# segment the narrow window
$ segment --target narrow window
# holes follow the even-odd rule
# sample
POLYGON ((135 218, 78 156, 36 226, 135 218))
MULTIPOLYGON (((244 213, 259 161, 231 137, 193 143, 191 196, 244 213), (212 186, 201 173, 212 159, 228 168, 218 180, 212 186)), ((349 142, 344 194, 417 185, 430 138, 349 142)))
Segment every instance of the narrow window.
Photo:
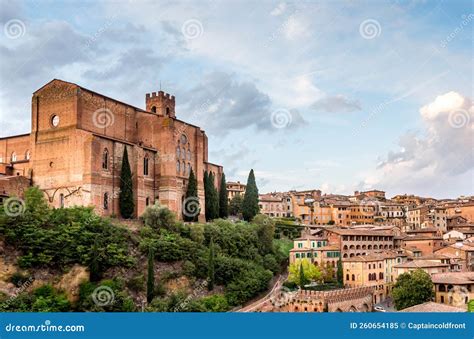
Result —
POLYGON ((180 163, 181 162, 177 161, 176 166, 176 171, 179 176, 180 170, 180 163))
POLYGON ((108 198, 108 193, 104 193, 103 200, 103 208, 104 210, 108 210, 109 203, 108 198))
POLYGON ((151 108, 151 112, 156 113, 156 106, 154 106, 151 108))
POLYGON ((102 164, 102 168, 105 170, 109 169, 108 168, 108 151, 106 147, 103 152, 102 164))
POLYGON ((12 152, 11 157, 11 162, 16 162, 17 161, 17 157, 15 152, 12 152))
POLYGON ((146 199, 146 206, 149 206, 150 202, 150 198, 148 196, 146 199))
POLYGON ((148 167, 149 161, 148 156, 145 156, 143 160, 143 173, 146 177, 149 173, 149 169, 148 167))
POLYGON ((30 160, 30 152, 28 149, 25 154, 25 160, 30 160))
POLYGON ((64 208, 64 194, 61 193, 59 198, 60 202, 60 208, 64 208))

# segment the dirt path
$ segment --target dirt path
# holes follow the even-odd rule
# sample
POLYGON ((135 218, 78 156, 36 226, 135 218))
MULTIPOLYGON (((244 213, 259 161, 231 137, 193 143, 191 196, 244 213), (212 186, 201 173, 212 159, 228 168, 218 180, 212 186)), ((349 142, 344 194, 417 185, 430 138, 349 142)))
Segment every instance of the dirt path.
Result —
POLYGON ((261 306, 270 299, 277 293, 278 293, 283 283, 286 280, 287 276, 287 272, 283 274, 279 275, 272 288, 266 295, 261 298, 238 310, 235 311, 238 312, 254 312, 261 306))

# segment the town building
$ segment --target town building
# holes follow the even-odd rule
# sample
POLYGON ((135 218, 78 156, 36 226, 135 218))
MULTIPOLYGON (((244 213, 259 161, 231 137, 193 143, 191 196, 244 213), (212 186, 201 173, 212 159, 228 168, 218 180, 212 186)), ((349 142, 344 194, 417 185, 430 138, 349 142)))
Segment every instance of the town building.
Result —
POLYGON ((339 247, 343 258, 348 258, 356 256, 370 254, 382 250, 390 250, 394 248, 394 234, 389 231, 381 231, 369 229, 330 228, 324 229, 324 233, 331 245, 335 245, 339 247))
POLYGON ((240 195, 243 198, 245 194, 246 189, 246 185, 241 183, 239 181, 235 182, 227 182, 226 185, 229 203, 236 195, 240 195))
POLYGON ((290 250, 290 264, 295 262, 299 259, 308 259, 309 261, 317 266, 322 267, 331 266, 335 268, 337 267, 337 263, 340 257, 340 249, 336 246, 332 245, 328 245, 328 241, 327 238, 306 234, 301 237, 294 240, 294 244, 293 249, 290 250))
POLYGON ((447 273, 436 274, 431 277, 434 285, 435 295, 435 301, 438 303, 449 305, 456 307, 462 307, 466 309, 468 301, 474 299, 474 272, 453 272, 447 273))
POLYGON ((120 172, 125 148, 128 152, 133 181, 135 216, 141 215, 146 207, 157 202, 167 206, 180 217, 189 174, 191 169, 197 174, 198 196, 201 206, 200 220, 204 220, 204 202, 203 175, 204 171, 213 172, 217 179, 215 183, 218 188, 223 170, 222 166, 210 163, 208 159, 208 140, 204 131, 198 127, 178 119, 175 110, 175 97, 162 91, 145 94, 145 109, 138 108, 69 82, 54 79, 33 93, 31 104, 32 129, 30 134, 0 138, 0 187, 7 187, 11 176, 21 176, 27 179, 28 184, 36 185, 41 189, 51 205, 57 207, 81 205, 94 206, 97 213, 108 216, 119 215, 120 172))
POLYGON ((444 273, 449 271, 449 264, 443 263, 437 261, 431 260, 414 260, 403 263, 399 264, 394 267, 396 272, 397 277, 403 273, 407 273, 421 269, 427 273, 431 275, 439 273, 444 273))

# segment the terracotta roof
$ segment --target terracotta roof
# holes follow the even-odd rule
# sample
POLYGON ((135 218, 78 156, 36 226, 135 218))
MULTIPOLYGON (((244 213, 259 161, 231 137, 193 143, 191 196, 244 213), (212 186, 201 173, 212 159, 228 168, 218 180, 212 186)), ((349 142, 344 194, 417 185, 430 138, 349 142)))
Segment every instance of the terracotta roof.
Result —
POLYGON ((432 277, 433 284, 434 283, 459 284, 474 284, 474 272, 450 272, 448 273, 444 273, 434 274, 432 277))
POLYGON ((420 268, 439 267, 449 267, 449 264, 446 264, 438 262, 427 260, 415 260, 413 261, 407 262, 393 266, 396 268, 420 268))
POLYGON ((427 228, 422 228, 414 230, 408 230, 407 233, 426 233, 437 232, 440 230, 434 227, 429 227, 427 228))
POLYGON ((342 235, 372 235, 391 236, 395 236, 391 233, 386 231, 380 231, 369 229, 354 229, 334 228, 328 228, 327 231, 342 235))
POLYGON ((440 236, 436 236, 418 235, 409 235, 403 239, 404 241, 421 240, 441 240, 444 239, 440 236))
POLYGON ((312 240, 323 241, 328 240, 326 239, 328 238, 315 236, 311 235, 307 235, 307 234, 293 240, 312 240))
POLYGON ((416 305, 411 307, 409 307, 399 311, 400 312, 465 312, 468 310, 461 308, 452 306, 433 302, 424 302, 426 303, 416 305))

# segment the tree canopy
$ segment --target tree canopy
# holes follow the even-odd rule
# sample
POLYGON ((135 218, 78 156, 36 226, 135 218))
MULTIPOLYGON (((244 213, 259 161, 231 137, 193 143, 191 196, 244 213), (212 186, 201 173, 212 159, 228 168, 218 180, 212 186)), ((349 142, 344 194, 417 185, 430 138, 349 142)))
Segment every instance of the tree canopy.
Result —
POLYGON ((399 275, 392 291, 393 298, 396 309, 399 310, 419 304, 429 301, 434 296, 433 285, 430 275, 421 269, 417 269, 417 270, 399 275))

